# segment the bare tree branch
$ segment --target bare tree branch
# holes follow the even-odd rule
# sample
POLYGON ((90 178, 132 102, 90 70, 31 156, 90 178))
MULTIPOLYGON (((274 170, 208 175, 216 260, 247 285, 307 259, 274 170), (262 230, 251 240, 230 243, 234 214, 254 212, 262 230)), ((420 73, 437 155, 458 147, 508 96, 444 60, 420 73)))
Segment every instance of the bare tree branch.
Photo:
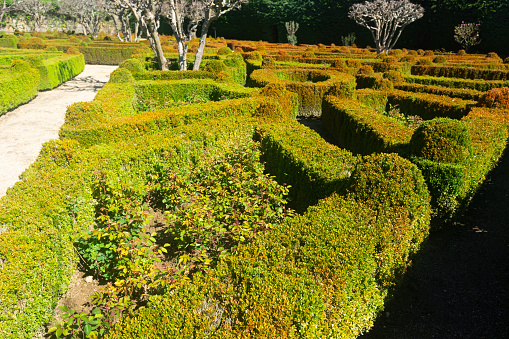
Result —
POLYGON ((375 0, 351 5, 348 15, 350 18, 356 21, 356 23, 369 29, 373 38, 377 49, 377 53, 386 53, 392 49, 399 38, 404 27, 416 20, 420 18, 424 15, 424 8, 417 4, 413 4, 406 0, 375 0))

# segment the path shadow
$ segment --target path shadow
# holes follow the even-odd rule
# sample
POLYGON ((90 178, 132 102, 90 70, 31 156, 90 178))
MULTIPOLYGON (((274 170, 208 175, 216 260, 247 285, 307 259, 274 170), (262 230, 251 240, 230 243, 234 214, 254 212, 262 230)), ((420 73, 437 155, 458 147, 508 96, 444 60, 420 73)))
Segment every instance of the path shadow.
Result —
POLYGON ((376 322, 374 328, 361 338, 421 339, 436 338, 509 338, 509 166, 509 152, 506 152, 498 165, 488 177, 465 212, 455 223, 448 225, 441 231, 433 233, 415 260, 402 283, 398 286, 393 299, 386 304, 385 310, 376 322))
POLYGON ((76 91, 91 90, 91 89, 95 92, 99 91, 108 81, 100 81, 90 76, 85 77, 75 78, 65 83, 58 87, 59 90, 64 91, 76 91))

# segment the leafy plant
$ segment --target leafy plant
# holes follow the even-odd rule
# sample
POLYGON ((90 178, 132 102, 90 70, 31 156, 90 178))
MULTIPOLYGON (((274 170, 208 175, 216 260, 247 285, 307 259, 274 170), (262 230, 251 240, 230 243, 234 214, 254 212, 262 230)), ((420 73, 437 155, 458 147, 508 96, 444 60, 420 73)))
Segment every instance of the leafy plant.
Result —
POLYGON ((164 206, 169 226, 168 230, 180 251, 185 254, 205 253, 213 259, 219 258, 235 250, 238 245, 251 239, 259 232, 268 230, 292 213, 284 208, 288 188, 280 185, 270 177, 263 173, 264 169, 259 160, 260 153, 255 144, 250 145, 241 145, 228 154, 204 159, 188 174, 183 174, 172 168, 159 168, 157 173, 153 174, 153 194, 158 197, 164 206))
POLYGON ((467 51, 473 46, 479 44, 481 41, 479 33, 480 28, 480 24, 462 22, 461 24, 455 27, 454 32, 454 38, 456 42, 457 42, 467 51))
POLYGON ((423 120, 420 116, 414 115, 407 115, 401 112, 399 108, 397 106, 393 106, 389 103, 389 110, 383 112, 383 115, 396 119, 398 122, 410 128, 415 129, 423 122, 423 120))
POLYGON ((70 338, 74 339, 83 338, 97 338, 102 337, 106 330, 110 328, 110 324, 105 320, 105 316, 98 307, 93 309, 90 315, 85 314, 84 312, 78 313, 73 309, 69 309, 64 305, 59 307, 64 313, 62 316, 63 321, 59 322, 48 330, 48 333, 51 333, 51 338, 70 338))

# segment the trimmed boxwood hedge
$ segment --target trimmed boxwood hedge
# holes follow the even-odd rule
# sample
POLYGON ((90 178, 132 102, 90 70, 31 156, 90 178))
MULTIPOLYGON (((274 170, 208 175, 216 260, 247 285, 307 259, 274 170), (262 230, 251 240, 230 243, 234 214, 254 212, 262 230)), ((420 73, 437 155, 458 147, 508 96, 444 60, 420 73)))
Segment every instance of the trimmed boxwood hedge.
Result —
POLYGON ((9 69, 0 70, 0 115, 1 115, 14 108, 33 99, 37 94, 40 81, 39 71, 31 67, 26 61, 14 60, 9 69))
POLYGON ((422 76, 410 75, 412 76, 405 75, 404 78, 407 83, 413 83, 425 85, 436 86, 441 86, 450 88, 465 89, 470 89, 480 91, 486 91, 494 88, 505 87, 509 87, 509 81, 488 80, 480 79, 475 80, 465 79, 452 78, 440 77, 422 76))
POLYGON ((326 142, 314 131, 295 121, 287 121, 281 124, 268 124, 260 126, 255 136, 256 140, 260 141, 262 149, 262 155, 261 160, 266 163, 266 169, 270 174, 275 176, 278 182, 289 184, 290 188, 289 192, 290 206, 300 212, 305 211, 308 206, 316 204, 318 200, 326 197, 335 191, 340 191, 344 189, 358 159, 348 151, 339 148, 326 142))
POLYGON ((403 112, 407 114, 420 116, 425 120, 430 120, 436 117, 446 117, 456 119, 460 119, 468 114, 471 108, 476 105, 476 101, 457 99, 438 95, 423 93, 411 93, 398 90, 392 90, 387 93, 388 103, 399 108, 403 112))
POLYGON ((61 56, 48 59, 42 61, 41 65, 37 67, 41 77, 41 82, 38 90, 46 90, 54 88, 66 81, 71 79, 82 72, 85 66, 85 60, 82 54, 75 55, 65 54, 61 56))
POLYGON ((328 70, 296 69, 278 69, 265 68, 254 71, 250 76, 250 86, 262 87, 270 83, 282 83, 291 91, 296 92, 299 96, 299 116, 321 116, 322 102, 323 97, 327 94, 333 94, 341 97, 352 98, 355 88, 355 78, 347 74, 328 70))
POLYGON ((473 79, 496 80, 509 80, 509 71, 505 70, 493 70, 478 68, 462 67, 440 66, 413 65, 411 68, 411 74, 424 76, 425 75, 437 77, 445 77, 454 78, 473 79))
POLYGON ((303 215, 287 220, 283 225, 259 237, 249 244, 240 246, 235 254, 221 261, 216 268, 203 275, 196 275, 192 282, 179 287, 137 312, 134 317, 123 319, 107 337, 111 339, 180 337, 243 338, 353 338, 368 330, 381 309, 389 289, 408 265, 408 258, 416 251, 427 236, 429 223, 429 198, 424 180, 414 165, 396 155, 379 155, 367 157, 358 164, 350 183, 352 192, 344 196, 333 195, 320 201, 303 215))
POLYGON ((355 154, 360 154, 364 155, 383 152, 402 152, 412 137, 413 130, 401 124, 393 118, 386 116, 372 108, 366 107, 357 101, 343 99, 333 96, 327 96, 324 100, 323 105, 322 120, 325 127, 329 133, 335 140, 338 146, 349 150, 355 154))

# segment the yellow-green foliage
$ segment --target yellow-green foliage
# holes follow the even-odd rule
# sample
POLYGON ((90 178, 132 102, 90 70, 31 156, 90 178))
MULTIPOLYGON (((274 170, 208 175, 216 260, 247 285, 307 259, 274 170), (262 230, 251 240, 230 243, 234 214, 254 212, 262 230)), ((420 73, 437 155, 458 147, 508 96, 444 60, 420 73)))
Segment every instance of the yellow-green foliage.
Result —
POLYGON ((419 116, 426 120, 432 119, 436 117, 445 117, 457 119, 460 119, 465 116, 476 103, 475 101, 447 97, 438 95, 423 93, 410 93, 398 90, 393 90, 387 93, 388 97, 388 102, 395 107, 396 105, 405 113, 419 116))
POLYGON ((112 83, 131 83, 135 81, 135 80, 131 72, 128 68, 121 68, 119 67, 110 74, 110 78, 109 82, 112 83))
POLYGON ((299 116, 320 116, 323 97, 332 90, 334 94, 345 98, 352 97, 355 87, 355 78, 347 74, 329 70, 291 69, 274 69, 267 68, 254 71, 250 77, 250 84, 253 86, 262 87, 270 83, 280 83, 285 84, 290 91, 296 92, 299 96, 299 116))
POLYGON ((422 176, 413 164, 395 155, 366 157, 356 168, 351 181, 352 193, 345 196, 332 195, 310 208, 304 215, 289 219, 281 226, 243 246, 232 256, 222 261, 206 275, 196 275, 194 280, 159 299, 147 308, 140 310, 134 317, 124 319, 107 338, 112 339, 144 337, 156 338, 171 337, 222 338, 238 337, 247 338, 353 338, 368 330, 381 308, 388 289, 405 269, 410 255, 417 251, 422 241, 427 237, 429 221, 429 196, 422 176))
POLYGON ((92 103, 79 103, 70 107, 66 118, 66 122, 62 127, 60 133, 61 137, 74 138, 87 145, 122 140, 163 129, 224 116, 252 116, 281 119, 286 119, 295 115, 296 101, 293 93, 284 91, 278 93, 267 91, 259 95, 252 96, 259 92, 255 89, 250 89, 236 84, 215 82, 211 80, 197 80, 189 79, 177 81, 141 81, 133 83, 107 84, 100 92, 92 103))
POLYGON ((41 82, 38 90, 44 90, 51 89, 72 78, 79 74, 84 70, 85 64, 84 58, 82 54, 74 55, 64 54, 62 56, 44 60, 38 68, 41 76, 41 82))
POLYGON ((446 87, 429 85, 425 85, 413 83, 398 83, 393 86, 397 89, 404 91, 411 92, 427 93, 432 94, 445 96, 467 100, 478 100, 483 94, 482 92, 473 89, 455 88, 446 87))
POLYGON ((440 86, 451 88, 464 89, 471 89, 479 91, 487 91, 494 88, 505 87, 509 87, 509 81, 487 80, 480 79, 480 80, 461 79, 455 78, 437 77, 425 76, 405 75, 404 77, 405 81, 409 83, 413 83, 425 85, 440 86))
POLYGON ((493 70, 478 68, 463 67, 443 66, 414 65, 411 69, 411 74, 414 75, 440 77, 445 77, 469 79, 499 80, 509 80, 509 71, 505 70, 493 70))
POLYGON ((338 146, 347 149, 356 154, 361 154, 365 155, 374 153, 385 152, 399 152, 410 140, 413 130, 401 124, 393 118, 384 115, 372 108, 367 107, 354 100, 347 100, 332 96, 328 96, 324 99, 322 117, 324 125, 329 133, 335 140, 338 146))
POLYGON ((38 71, 30 66, 27 61, 14 60, 8 70, 0 70, 0 115, 18 106, 31 100, 36 96, 40 82, 40 76, 38 71))
POLYGON ((290 184, 290 198, 292 208, 302 211, 333 192, 338 191, 345 187, 346 181, 352 172, 357 160, 350 152, 339 148, 326 142, 314 131, 294 121, 287 121, 280 124, 273 124, 263 125, 257 133, 256 139, 261 141, 263 154, 262 159, 266 164, 267 171, 276 177, 279 182, 290 184))
POLYGON ((0 47, 7 48, 11 48, 16 49, 18 40, 16 36, 12 35, 8 35, 10 36, 0 38, 0 47))
POLYGON ((431 161, 458 164, 465 164, 472 155, 472 141, 469 133, 464 123, 460 121, 446 118, 438 118, 422 123, 413 135, 410 145, 412 154, 418 157, 431 161))
POLYGON ((460 121, 442 118, 433 119, 422 124, 416 131, 411 140, 410 147, 414 162, 418 165, 427 181, 432 197, 433 214, 437 220, 436 227, 441 227, 441 222, 454 217, 468 202, 469 198, 473 195, 488 172, 492 168, 504 149, 507 138, 507 131, 505 127, 490 118, 470 114, 460 121))
POLYGON ((131 58, 123 61, 120 63, 119 68, 124 68, 128 69, 132 74, 145 71, 145 69, 143 63, 138 59, 131 58))

